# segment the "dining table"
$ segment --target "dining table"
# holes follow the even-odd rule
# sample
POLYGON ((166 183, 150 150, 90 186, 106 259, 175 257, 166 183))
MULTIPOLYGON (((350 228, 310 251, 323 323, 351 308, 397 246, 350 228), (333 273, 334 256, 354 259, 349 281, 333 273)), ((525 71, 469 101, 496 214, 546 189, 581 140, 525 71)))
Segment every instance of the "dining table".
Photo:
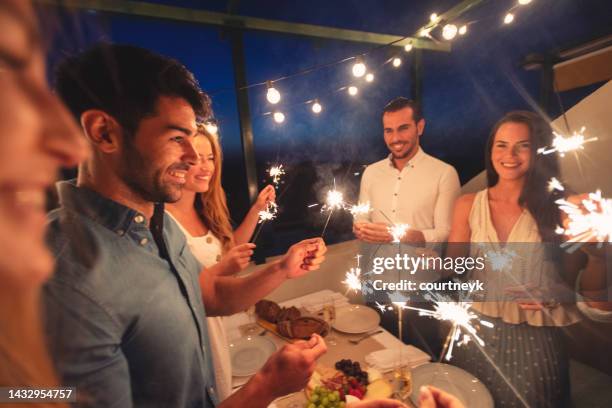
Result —
MULTIPOLYGON (((362 367, 368 366, 364 357, 374 351, 397 348, 403 346, 402 342, 382 327, 378 326, 368 332, 374 334, 364 339, 357 344, 353 344, 349 340, 360 339, 365 334, 348 334, 333 330, 334 345, 328 344, 327 353, 320 357, 318 364, 334 368, 334 363, 344 358, 359 362, 362 367)), ((253 324, 252 317, 243 312, 225 319, 225 325, 230 343, 245 336, 242 330, 246 324, 253 324)), ((337 303, 342 303, 336 307, 343 306, 342 301, 343 295, 329 290, 323 290, 280 303, 281 307, 295 306, 299 308, 315 299, 325 299, 333 296, 337 303)), ((305 407, 307 400, 304 390, 276 399, 269 408, 282 408, 305 407)), ((271 340, 279 348, 288 343, 286 340, 263 328, 256 334, 271 340)), ((233 377, 232 385, 235 391, 248 381, 250 376, 233 377)), ((383 375, 390 380, 392 373, 388 372, 383 375)), ((347 298, 345 306, 349 305, 347 298)), ((409 406, 414 406, 408 401, 409 406)))

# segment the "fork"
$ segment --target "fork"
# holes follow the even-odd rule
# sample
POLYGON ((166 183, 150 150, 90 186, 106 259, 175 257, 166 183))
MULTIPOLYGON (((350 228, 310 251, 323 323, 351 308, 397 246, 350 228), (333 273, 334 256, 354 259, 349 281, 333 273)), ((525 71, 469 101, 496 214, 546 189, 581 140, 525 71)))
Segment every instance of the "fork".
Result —
POLYGON ((372 336, 383 332, 383 330, 377 330, 379 331, 372 332, 362 336, 362 337, 355 339, 349 339, 348 341, 353 344, 356 345, 367 338, 372 336))

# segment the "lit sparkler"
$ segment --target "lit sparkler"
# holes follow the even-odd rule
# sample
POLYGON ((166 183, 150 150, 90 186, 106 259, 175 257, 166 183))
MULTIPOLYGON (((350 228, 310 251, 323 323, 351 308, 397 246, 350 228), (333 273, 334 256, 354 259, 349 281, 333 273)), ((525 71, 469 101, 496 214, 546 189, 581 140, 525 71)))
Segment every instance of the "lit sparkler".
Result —
POLYGON ((337 209, 341 209, 344 208, 344 201, 343 194, 339 191, 334 189, 328 191, 326 197, 326 204, 323 206, 321 211, 333 211, 337 209))
POLYGON ((580 206, 563 199, 556 201, 560 210, 566 213, 568 217, 567 228, 558 227, 555 232, 572 237, 561 246, 569 246, 576 243, 583 243, 596 240, 600 245, 605 242, 612 242, 612 199, 603 198, 599 189, 594 193, 590 193, 587 198, 583 199, 580 206))
POLYGON ((590 142, 598 140, 598 137, 585 138, 584 132, 587 128, 583 126, 579 132, 574 131, 572 135, 567 137, 557 132, 553 132, 555 138, 553 139, 552 146, 548 147, 539 148, 536 153, 546 155, 551 153, 558 152, 562 158, 567 152, 574 151, 581 149, 584 149, 584 144, 590 142))
POLYGON ((267 171, 272 180, 272 181, 277 187, 280 182, 281 177, 285 174, 285 170, 283 168, 283 164, 276 166, 271 166, 267 171))
POLYGON ((380 313, 384 313, 387 311, 392 311, 394 307, 383 304, 382 304, 377 301, 375 301, 376 307, 382 312, 380 313))
POLYGON ((554 190, 560 191, 564 191, 565 189, 561 182, 557 179, 554 177, 552 177, 548 183, 548 191, 551 192, 556 191, 554 190))
POLYGON ((440 300, 434 300, 434 309, 430 310, 409 306, 403 306, 403 308, 418 311, 420 316, 425 316, 432 317, 441 321, 449 321, 453 325, 447 339, 443 352, 444 358, 449 361, 452 357, 453 345, 461 346, 468 343, 471 338, 475 339, 481 347, 485 345, 484 341, 479 337, 474 323, 480 323, 485 326, 490 328, 494 325, 487 321, 481 320, 475 313, 470 310, 472 303, 464 301, 458 302, 451 301, 450 297, 447 299, 440 295, 440 300))
POLYGON ((365 215, 369 214, 372 210, 368 201, 365 203, 360 203, 353 205, 349 208, 350 213, 355 217, 359 216, 360 215, 365 215))
POLYGON ((356 292, 361 291, 362 287, 361 278, 361 269, 358 267, 354 268, 350 268, 349 272, 346 272, 345 279, 342 283, 344 283, 349 291, 351 290, 356 292))
POLYGON ((342 192, 336 190, 335 179, 334 180, 334 187, 327 192, 325 203, 321 208, 321 212, 329 211, 329 213, 322 232, 321 237, 323 237, 332 215, 335 210, 340 209, 344 209, 345 205, 344 198, 342 192))
POLYGON ((392 236, 392 242, 395 243, 400 243, 402 239, 406 235, 407 231, 410 227, 409 225, 405 224, 395 224, 393 225, 388 227, 388 231, 392 236))
POLYGON ((259 218, 258 223, 261 223, 275 219, 278 213, 278 206, 275 202, 271 201, 269 201, 266 205, 266 209, 258 212, 259 218))

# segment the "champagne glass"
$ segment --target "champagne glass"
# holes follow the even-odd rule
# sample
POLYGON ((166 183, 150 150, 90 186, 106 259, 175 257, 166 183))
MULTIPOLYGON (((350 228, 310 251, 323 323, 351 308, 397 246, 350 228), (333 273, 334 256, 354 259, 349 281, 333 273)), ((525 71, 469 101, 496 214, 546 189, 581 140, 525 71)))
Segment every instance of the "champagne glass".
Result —
POLYGON ((412 375, 411 370, 409 366, 405 365, 400 361, 398 365, 395 369, 393 375, 393 398, 397 399, 403 402, 407 401, 409 399, 412 392, 412 375))

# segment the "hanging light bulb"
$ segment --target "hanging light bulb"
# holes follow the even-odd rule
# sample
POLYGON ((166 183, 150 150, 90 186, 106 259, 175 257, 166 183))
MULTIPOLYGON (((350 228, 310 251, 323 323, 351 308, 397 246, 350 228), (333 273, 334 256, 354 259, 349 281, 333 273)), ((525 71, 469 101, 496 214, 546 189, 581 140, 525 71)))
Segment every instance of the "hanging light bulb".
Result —
POLYGON ((279 111, 275 112, 274 111, 273 117, 275 122, 281 124, 279 123, 283 123, 285 119, 285 115, 281 112, 277 112, 279 111))
POLYGON ((411 43, 404 45, 404 49, 406 52, 410 52, 413 48, 413 45, 411 43))
POLYGON ((531 3, 532 0, 518 0, 518 3, 521 5, 526 5, 530 3, 531 3))
POLYGON ((360 57, 357 57, 356 62, 353 66, 352 68, 352 72, 355 77, 362 77, 366 72, 366 66, 363 61, 360 57))
POLYGON ((374 79, 374 75, 372 73, 368 73, 367 75, 366 73, 365 80, 368 82, 372 82, 374 79))
POLYGON ((421 37, 430 37, 430 33, 433 27, 427 27, 420 30, 418 35, 421 37))
POLYGON ((316 114, 320 113, 322 111, 322 107, 318 100, 315 100, 312 106, 312 111, 316 114))
POLYGON ((514 14, 508 12, 504 18, 504 23, 507 24, 511 24, 514 20, 514 14))
POLYGON ((394 57, 392 61, 392 65, 397 68, 398 67, 400 66, 402 62, 401 58, 397 57, 394 57))
POLYGON ((450 41, 456 37, 458 30, 456 25, 452 24, 446 24, 443 28, 442 34, 445 39, 450 41))
POLYGON ((437 14, 438 13, 432 13, 430 16, 430 21, 434 23, 436 23, 438 21, 439 17, 437 14))
POLYGON ((358 88, 355 86, 350 86, 348 89, 348 91, 349 95, 353 96, 357 95, 358 91, 358 88))
POLYGON ((467 32, 467 25, 464 25, 459 28, 458 33, 461 35, 465 35, 467 32))
POLYGON ((212 135, 217 135, 218 131, 218 126, 214 121, 210 120, 204 123, 204 127, 207 132, 212 135))
POLYGON ((277 104, 281 99, 281 95, 279 91, 272 86, 272 82, 270 81, 266 81, 267 87, 267 92, 266 97, 269 103, 273 104, 277 104))

